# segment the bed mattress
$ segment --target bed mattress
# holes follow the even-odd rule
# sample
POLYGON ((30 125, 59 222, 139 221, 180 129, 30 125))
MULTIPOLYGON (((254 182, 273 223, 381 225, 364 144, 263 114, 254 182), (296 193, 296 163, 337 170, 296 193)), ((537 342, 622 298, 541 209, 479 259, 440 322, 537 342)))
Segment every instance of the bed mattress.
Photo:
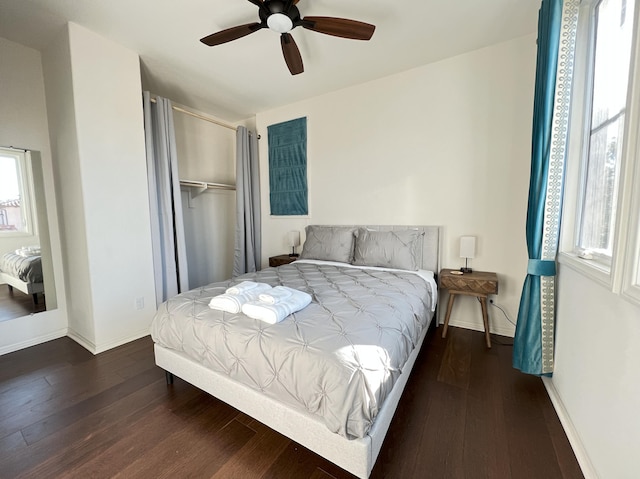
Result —
POLYGON ((28 283, 39 283, 43 282, 42 268, 41 261, 41 256, 36 255, 32 256, 24 256, 13 253, 5 253, 0 259, 0 271, 28 283))
POLYGON ((347 438, 365 437, 377 413, 393 386, 424 328, 428 326, 436 297, 433 282, 412 272, 350 267, 303 262, 294 263, 238 277, 230 281, 216 283, 178 295, 160 306, 152 324, 151 333, 155 342, 167 348, 182 352, 210 369, 228 376, 282 402, 320 416, 331 431, 347 438), (210 309, 208 305, 211 298, 222 293, 230 286, 249 279, 276 286, 280 284, 308 292, 314 299, 309 306, 273 326, 240 314, 233 314, 210 309))

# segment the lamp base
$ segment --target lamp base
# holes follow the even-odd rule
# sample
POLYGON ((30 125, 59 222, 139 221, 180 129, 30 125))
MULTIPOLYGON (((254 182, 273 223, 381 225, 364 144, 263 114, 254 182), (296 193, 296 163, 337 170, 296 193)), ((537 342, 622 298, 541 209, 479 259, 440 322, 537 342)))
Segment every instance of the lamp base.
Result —
POLYGON ((461 267, 460 270, 463 273, 471 273, 473 272, 472 268, 465 267, 461 267))
POLYGON ((297 257, 300 255, 296 253, 289 253, 289 255, 287 256, 292 257, 297 257))

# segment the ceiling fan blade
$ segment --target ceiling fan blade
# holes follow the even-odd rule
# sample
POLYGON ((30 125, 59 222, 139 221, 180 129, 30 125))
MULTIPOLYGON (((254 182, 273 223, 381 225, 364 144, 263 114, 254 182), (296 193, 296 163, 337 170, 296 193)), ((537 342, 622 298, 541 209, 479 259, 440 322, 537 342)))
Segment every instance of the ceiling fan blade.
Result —
POLYGON ((246 24, 229 28, 216 33, 214 33, 203 38, 199 41, 209 46, 214 46, 235 40, 260 30, 263 26, 260 22, 254 22, 256 23, 246 24))
POLYGON ((300 25, 307 29, 321 33, 349 39, 365 40, 369 40, 372 36, 375 30, 375 26, 370 24, 358 21, 341 18, 313 16, 307 16, 301 20, 300 25))
POLYGON ((296 75, 302 73, 304 70, 302 58, 298 48, 292 36, 288 33, 283 33, 281 36, 281 45, 285 61, 292 75, 296 75))

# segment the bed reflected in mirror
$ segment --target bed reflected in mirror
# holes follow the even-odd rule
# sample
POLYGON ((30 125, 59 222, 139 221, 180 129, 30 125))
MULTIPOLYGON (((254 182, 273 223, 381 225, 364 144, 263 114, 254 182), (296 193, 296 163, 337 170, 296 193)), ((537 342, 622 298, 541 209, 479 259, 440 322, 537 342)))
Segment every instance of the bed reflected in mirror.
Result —
POLYGON ((0 147, 0 321, 15 319, 57 308, 53 271, 41 157, 39 153, 11 148, 0 147))

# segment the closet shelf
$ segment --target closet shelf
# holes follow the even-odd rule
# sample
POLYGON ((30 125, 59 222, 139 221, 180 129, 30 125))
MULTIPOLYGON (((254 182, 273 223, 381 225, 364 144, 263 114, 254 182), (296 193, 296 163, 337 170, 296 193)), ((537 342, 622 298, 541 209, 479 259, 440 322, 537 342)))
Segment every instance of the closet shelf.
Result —
POLYGON ((208 182, 192 180, 180 180, 180 185, 186 187, 190 188, 193 197, 197 196, 205 191, 209 189, 236 190, 236 186, 235 185, 219 183, 208 182))

